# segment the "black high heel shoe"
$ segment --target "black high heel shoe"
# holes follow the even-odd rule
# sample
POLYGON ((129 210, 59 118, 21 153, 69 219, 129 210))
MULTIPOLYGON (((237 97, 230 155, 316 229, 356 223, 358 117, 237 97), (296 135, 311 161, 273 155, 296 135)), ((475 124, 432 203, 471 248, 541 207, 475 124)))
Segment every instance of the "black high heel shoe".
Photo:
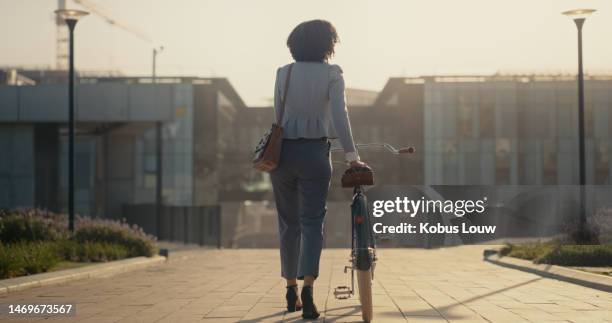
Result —
POLYGON ((298 311, 302 309, 302 306, 297 304, 298 300, 297 291, 296 293, 297 285, 286 286, 287 290, 286 294, 287 306, 287 311, 289 312, 293 312, 298 311))
POLYGON ((302 319, 317 319, 320 315, 313 300, 313 290, 312 286, 303 286, 301 293, 301 298, 303 307, 302 314, 302 319))

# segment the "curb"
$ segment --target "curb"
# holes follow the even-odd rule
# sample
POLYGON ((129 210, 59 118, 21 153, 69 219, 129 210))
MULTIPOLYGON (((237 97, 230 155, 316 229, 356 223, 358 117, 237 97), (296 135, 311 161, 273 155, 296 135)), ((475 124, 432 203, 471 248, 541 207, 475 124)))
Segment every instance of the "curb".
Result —
POLYGON ((493 264, 508 268, 519 270, 535 274, 541 276, 571 283, 607 292, 612 292, 612 277, 582 271, 561 266, 545 264, 535 264, 531 261, 510 257, 500 257, 496 250, 484 250, 484 260, 493 264))
POLYGON ((151 257, 137 257, 105 263, 92 265, 81 268, 68 269, 55 272, 51 272, 0 280, 0 294, 10 293, 36 287, 46 286, 65 283, 78 280, 93 278, 99 278, 110 277, 114 275, 147 267, 163 263, 166 261, 166 257, 156 256, 151 257))

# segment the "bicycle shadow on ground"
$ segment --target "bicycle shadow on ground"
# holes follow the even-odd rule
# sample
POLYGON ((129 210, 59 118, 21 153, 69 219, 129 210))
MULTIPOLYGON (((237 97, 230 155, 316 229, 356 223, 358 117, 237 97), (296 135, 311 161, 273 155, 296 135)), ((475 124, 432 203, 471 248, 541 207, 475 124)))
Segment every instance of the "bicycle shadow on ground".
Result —
MULTIPOLYGON (((330 310, 322 311, 322 316, 317 320, 308 320, 302 319, 300 314, 299 316, 289 318, 284 316, 288 314, 285 310, 276 313, 250 319, 240 320, 241 323, 251 323, 270 322, 270 319, 276 319, 280 322, 318 322, 316 321, 324 322, 363 322, 361 315, 361 305, 354 305, 352 306, 347 306, 335 308, 330 310), (343 312, 340 314, 334 314, 334 312, 343 311, 341 310, 351 309, 347 312, 343 312)), ((392 317, 398 317, 404 319, 404 317, 400 311, 392 311, 379 312, 375 310, 375 315, 381 319, 392 317)))
POLYGON ((345 320, 353 315, 355 318, 354 322, 362 322, 361 317, 361 308, 358 304, 353 306, 348 306, 337 308, 332 309, 334 310, 322 311, 322 316, 317 320, 306 320, 301 318, 301 314, 295 317, 285 317, 288 313, 284 310, 279 311, 275 313, 259 317, 243 320, 238 321, 244 323, 251 323, 270 322, 271 319, 276 319, 280 322, 314 322, 318 321, 323 322, 335 322, 340 320, 343 322, 353 322, 345 320), (348 309, 348 308, 352 309, 349 312, 345 312, 341 314, 335 315, 329 313, 339 310, 348 309))
POLYGON ((350 306, 339 307, 324 311, 325 315, 325 322, 335 322, 342 319, 342 322, 354 322, 345 320, 351 316, 355 316, 355 322, 363 322, 361 319, 361 305, 354 305, 350 306), (346 309, 351 309, 350 311, 341 313, 334 315, 334 313, 346 309))
MULTIPOLYGON (((347 306, 333 309, 325 312, 325 322, 363 322, 361 315, 361 305, 354 305, 352 306, 347 306), (332 311, 349 308, 353 309, 340 315, 334 315, 332 311)), ((398 309, 395 311, 378 311, 375 305, 374 310, 374 321, 384 322, 389 319, 397 319, 404 320, 406 319, 403 313, 398 309)))
MULTIPOLYGON (((290 318, 286 318, 287 313, 285 310, 281 310, 276 313, 245 320, 241 320, 238 322, 249 323, 269 322, 272 319, 277 318, 279 322, 314 322, 318 321, 333 322, 362 322, 361 317, 361 305, 354 305, 335 308, 330 310, 322 311, 323 316, 316 320, 305 320, 298 316, 290 318), (334 311, 342 310, 345 309, 352 309, 349 311, 334 316, 334 311)), ((458 301, 450 305, 439 307, 431 307, 435 311, 440 315, 432 317, 442 317, 447 320, 458 320, 466 317, 464 316, 451 313, 453 308, 461 305, 465 306, 471 302, 507 291, 516 288, 524 286, 538 281, 545 278, 536 278, 480 295, 475 296, 465 300, 458 301)), ((377 311, 375 305, 374 310, 374 315, 382 320, 386 317, 398 317, 402 319, 410 319, 410 317, 418 317, 422 319, 432 316, 431 310, 403 311, 397 307, 397 311, 387 311, 383 312, 377 311)))
POLYGON ((275 313, 263 316, 249 319, 240 320, 237 322, 246 323, 253 323, 266 322, 270 322, 272 318, 273 319, 277 319, 274 321, 282 322, 286 322, 285 318, 284 320, 284 315, 288 313, 284 310, 281 310, 275 313))

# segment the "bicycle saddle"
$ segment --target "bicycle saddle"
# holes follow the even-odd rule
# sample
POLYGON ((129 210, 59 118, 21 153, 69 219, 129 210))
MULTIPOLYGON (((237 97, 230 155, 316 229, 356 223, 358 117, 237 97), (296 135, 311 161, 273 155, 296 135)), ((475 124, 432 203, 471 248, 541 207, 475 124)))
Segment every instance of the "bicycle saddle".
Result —
POLYGON ((372 169, 369 167, 351 167, 345 171, 341 179, 342 187, 347 188, 351 188, 356 186, 369 185, 374 185, 374 178, 372 169))

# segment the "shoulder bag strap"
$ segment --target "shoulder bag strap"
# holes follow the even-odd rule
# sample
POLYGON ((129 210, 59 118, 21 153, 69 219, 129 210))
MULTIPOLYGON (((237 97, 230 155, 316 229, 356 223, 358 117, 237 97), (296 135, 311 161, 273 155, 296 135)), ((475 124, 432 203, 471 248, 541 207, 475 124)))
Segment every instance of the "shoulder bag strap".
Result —
POLYGON ((277 120, 277 124, 281 127, 285 108, 285 106, 286 100, 289 87, 290 79, 293 66, 293 63, 289 65, 288 70, 288 71, 284 86, 284 91, 281 103, 280 110, 279 120, 277 120))

